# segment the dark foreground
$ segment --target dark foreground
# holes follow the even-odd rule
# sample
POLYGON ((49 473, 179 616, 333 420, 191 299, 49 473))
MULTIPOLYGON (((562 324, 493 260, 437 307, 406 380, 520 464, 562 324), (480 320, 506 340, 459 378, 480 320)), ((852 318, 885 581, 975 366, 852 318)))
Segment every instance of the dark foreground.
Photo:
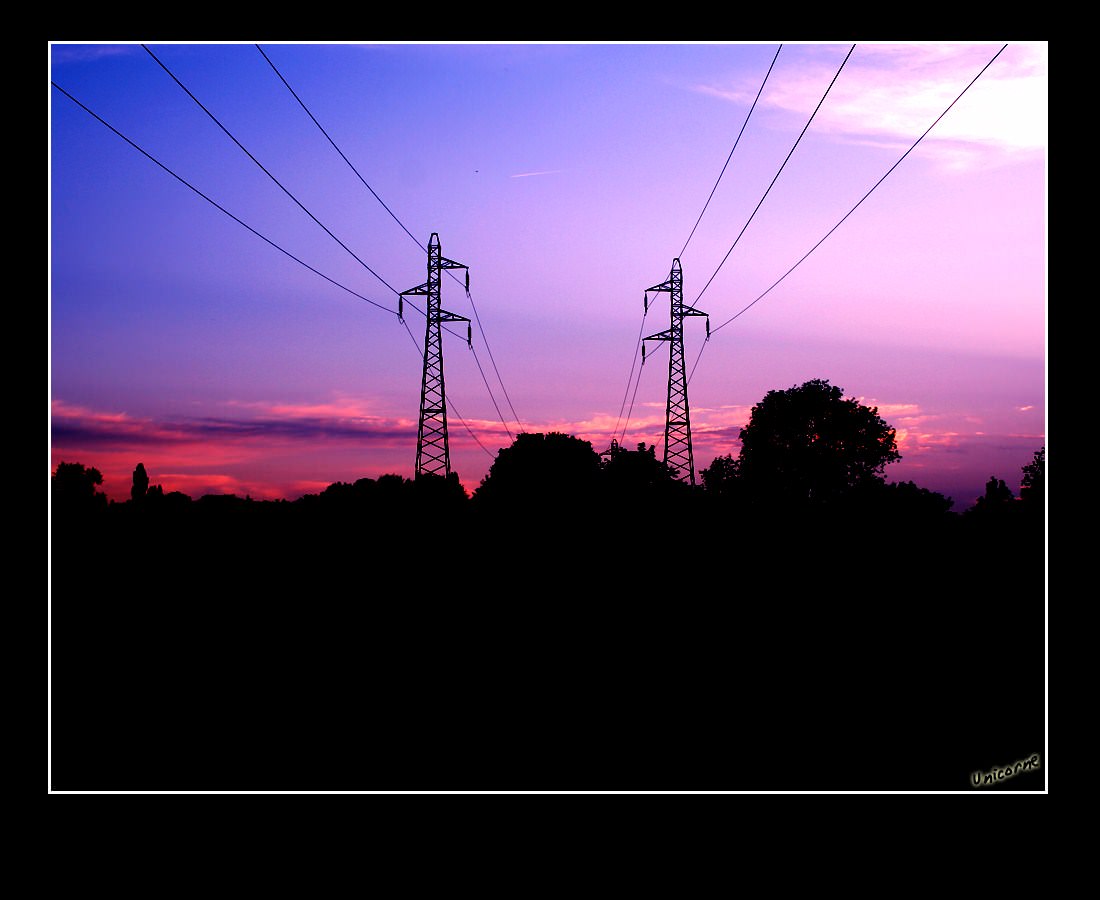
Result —
POLYGON ((942 527, 900 533, 882 523, 678 524, 682 542, 670 543, 659 515, 616 524, 583 518, 532 525, 465 515, 440 522, 332 522, 191 517, 177 521, 55 522, 52 553, 51 787, 55 790, 459 791, 1040 790, 1046 788, 1043 537, 1030 531, 942 527), (973 787, 972 774, 992 772, 1037 754, 1038 766, 994 784, 973 787))

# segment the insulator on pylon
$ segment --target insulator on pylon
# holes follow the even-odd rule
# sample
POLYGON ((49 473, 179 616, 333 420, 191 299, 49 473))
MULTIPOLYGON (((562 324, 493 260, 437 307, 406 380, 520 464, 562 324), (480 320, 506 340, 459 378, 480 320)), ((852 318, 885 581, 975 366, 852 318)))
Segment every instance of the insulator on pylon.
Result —
POLYGON ((643 342, 641 350, 641 356, 643 365, 644 365, 646 356, 645 350, 645 346, 644 342, 643 342))
POLYGON ((399 294, 399 303, 398 316, 400 321, 403 321, 403 296, 399 294))
POLYGON ((469 294, 470 284, 470 275, 468 267, 465 274, 465 289, 467 294, 469 294))
POLYGON ((644 291, 644 310, 647 314, 648 310, 648 293, 644 291))
POLYGON ((706 336, 708 341, 710 336, 710 320, 709 315, 706 318, 706 336))
POLYGON ((468 322, 468 345, 472 350, 472 324, 468 322))

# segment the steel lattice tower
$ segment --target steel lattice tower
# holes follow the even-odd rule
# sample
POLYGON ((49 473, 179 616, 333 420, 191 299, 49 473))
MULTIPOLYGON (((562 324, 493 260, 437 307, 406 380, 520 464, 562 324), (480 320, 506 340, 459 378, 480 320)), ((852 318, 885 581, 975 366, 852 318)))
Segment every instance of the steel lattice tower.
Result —
POLYGON ((642 347, 643 363, 645 356, 645 341, 668 341, 670 347, 664 454, 664 463, 676 470, 678 479, 694 485, 695 481, 683 343, 683 319, 688 316, 707 316, 707 337, 710 331, 708 314, 692 307, 685 307, 683 301, 682 271, 679 259, 674 259, 669 278, 661 284, 648 288, 645 294, 645 305, 648 312, 648 292, 669 292, 671 300, 671 320, 669 329, 644 338, 642 347))
POLYGON ((446 476, 450 474, 449 446, 443 360, 442 323, 464 321, 468 323, 468 344, 472 337, 468 318, 448 312, 441 307, 441 271, 445 269, 466 268, 466 289, 469 290, 469 271, 466 265, 442 257, 438 235, 433 232, 428 245, 427 282, 399 294, 399 318, 403 313, 402 297, 410 295, 425 295, 427 299, 422 385, 415 474, 417 478, 425 474, 446 476))

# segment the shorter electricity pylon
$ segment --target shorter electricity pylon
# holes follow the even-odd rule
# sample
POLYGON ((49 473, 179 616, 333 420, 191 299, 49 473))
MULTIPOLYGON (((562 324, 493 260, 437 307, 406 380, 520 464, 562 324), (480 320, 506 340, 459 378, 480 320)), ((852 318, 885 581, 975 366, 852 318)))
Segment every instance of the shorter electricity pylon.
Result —
POLYGON ((701 310, 683 306, 682 270, 679 259, 674 259, 669 277, 665 282, 647 289, 644 296, 645 309, 648 313, 649 292, 669 292, 671 300, 671 321, 669 329, 643 338, 642 347, 642 360, 645 364, 645 341, 667 341, 670 347, 664 452, 664 463, 677 471, 676 478, 694 485, 695 479, 683 342, 683 319, 688 316, 707 316, 707 339, 710 333, 709 315, 701 310))
POLYGON ((410 295, 425 295, 427 300, 422 383, 415 472, 417 478, 425 474, 446 476, 450 474, 449 445, 443 360, 442 323, 464 321, 468 323, 467 336, 468 345, 472 346, 472 327, 469 319, 442 309, 440 283, 442 269, 466 268, 466 289, 469 293, 469 267, 441 256, 438 234, 432 233, 428 247, 427 282, 399 294, 399 318, 403 319, 403 297, 410 295))

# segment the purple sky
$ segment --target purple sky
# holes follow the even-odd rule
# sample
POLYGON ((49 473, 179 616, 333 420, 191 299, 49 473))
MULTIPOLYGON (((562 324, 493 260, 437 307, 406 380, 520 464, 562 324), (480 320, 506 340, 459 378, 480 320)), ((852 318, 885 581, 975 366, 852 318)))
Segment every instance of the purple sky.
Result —
POLYGON ((696 468, 738 448, 737 433, 765 393, 824 377, 878 411, 897 430, 902 458, 886 475, 945 493, 965 509, 994 473, 1018 491, 1020 470, 1046 442, 1046 43, 1011 43, 903 161, 805 261, 765 294, 866 195, 999 51, 1005 42, 858 44, 837 77, 851 44, 747 44, 264 44, 193 44, 119 45, 52 43, 50 79, 207 199, 188 187, 50 86, 50 465, 73 460, 102 470, 108 495, 125 500, 138 461, 165 490, 293 498, 339 481, 414 471, 424 318, 396 319, 396 293, 424 282, 428 236, 439 233, 443 255, 470 266, 472 305, 459 284, 444 278, 443 307, 475 320, 472 352, 462 336, 444 340, 453 468, 472 491, 517 431, 565 431, 605 449, 612 438, 662 445, 668 347, 650 344, 639 379, 638 337, 668 328, 668 295, 658 297, 643 323, 643 290, 666 279, 674 257, 682 259, 685 301, 710 314, 713 334, 704 348, 702 319, 685 323, 696 468), (687 240, 736 141, 738 145, 693 236, 687 240), (775 66, 738 141, 773 57, 775 66))

